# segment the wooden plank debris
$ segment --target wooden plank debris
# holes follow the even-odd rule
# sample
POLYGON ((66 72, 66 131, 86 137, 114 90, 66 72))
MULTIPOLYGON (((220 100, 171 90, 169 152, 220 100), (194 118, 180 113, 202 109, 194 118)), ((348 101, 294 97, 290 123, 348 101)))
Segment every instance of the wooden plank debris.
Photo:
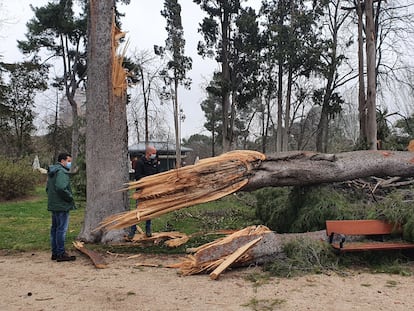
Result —
POLYGON ((256 239, 239 248, 237 251, 230 255, 225 259, 223 263, 222 263, 211 273, 210 274, 210 278, 214 280, 218 279, 218 278, 222 272, 243 255, 254 245, 262 239, 262 237, 260 237, 256 239))
POLYGON ((107 268, 107 264, 103 256, 97 252, 96 252, 85 247, 83 242, 78 241, 74 241, 73 244, 76 249, 90 258, 95 266, 95 267, 100 269, 107 268))
MULTIPOLYGON (((187 255, 181 262, 167 266, 167 267, 180 269, 181 275, 190 275, 212 271, 218 267, 223 263, 234 253, 246 245, 259 238, 259 240, 253 243, 252 246, 259 242, 261 239, 263 234, 271 232, 270 229, 264 226, 250 226, 225 237, 206 244, 199 247, 194 255, 187 255)), ((244 261, 250 259, 249 253, 250 247, 242 253, 244 254, 234 255, 238 258, 231 258, 232 262, 229 264, 239 264, 244 261)))

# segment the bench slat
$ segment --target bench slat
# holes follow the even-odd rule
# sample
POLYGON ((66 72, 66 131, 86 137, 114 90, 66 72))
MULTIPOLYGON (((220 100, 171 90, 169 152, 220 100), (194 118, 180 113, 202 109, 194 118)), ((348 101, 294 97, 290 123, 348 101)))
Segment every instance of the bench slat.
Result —
POLYGON ((333 233, 337 234, 354 235, 374 235, 389 234, 400 231, 402 229, 397 227, 393 224, 389 223, 379 220, 330 220, 326 222, 326 227, 327 235, 329 236, 333 233))
POLYGON ((398 243, 394 243, 383 242, 379 243, 345 243, 343 247, 341 249, 339 243, 331 243, 332 247, 343 252, 350 252, 365 251, 376 250, 407 249, 414 249, 414 243, 403 243, 405 242, 398 243))

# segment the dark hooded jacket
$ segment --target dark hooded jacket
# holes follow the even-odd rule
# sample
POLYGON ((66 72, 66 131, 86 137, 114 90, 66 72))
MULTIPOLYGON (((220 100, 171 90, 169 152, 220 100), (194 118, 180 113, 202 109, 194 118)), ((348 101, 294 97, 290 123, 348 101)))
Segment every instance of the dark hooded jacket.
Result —
POLYGON ((74 201, 70 184, 69 170, 60 164, 59 163, 54 165, 49 166, 48 173, 48 177, 46 190, 48 195, 48 211, 68 211, 74 209, 75 207, 74 201))

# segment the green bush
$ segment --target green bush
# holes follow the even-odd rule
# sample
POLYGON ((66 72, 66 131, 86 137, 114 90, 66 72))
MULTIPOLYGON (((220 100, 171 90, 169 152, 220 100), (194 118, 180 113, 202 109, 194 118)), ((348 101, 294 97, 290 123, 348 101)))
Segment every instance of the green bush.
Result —
POLYGON ((284 188, 266 188, 255 192, 257 201, 256 212, 256 216, 267 226, 271 229, 279 233, 294 232, 302 232, 320 230, 325 229, 325 221, 331 219, 362 219, 366 218, 366 212, 363 204, 352 204, 344 193, 337 190, 331 185, 320 185, 315 186, 284 188))
POLYGON ((351 205, 343 194, 335 190, 334 186, 328 185, 317 185, 319 186, 297 187, 293 188, 289 196, 289 200, 290 208, 298 211, 297 216, 291 225, 290 230, 292 232, 298 232, 315 231, 324 229, 326 220, 343 219, 354 219, 356 211, 351 205))
POLYGON ((291 188, 286 187, 284 188, 265 188, 255 191, 254 193, 256 197, 256 217, 265 225, 276 232, 283 233, 289 232, 291 225, 297 216, 297 210, 289 207, 288 200, 289 192, 291 188))
POLYGON ((329 244, 322 241, 319 241, 306 238, 298 238, 285 243, 282 248, 285 255, 284 257, 276 260, 269 264, 265 265, 264 269, 273 275, 283 277, 290 277, 303 275, 311 273, 321 273, 332 270, 337 270, 338 266, 338 258, 334 253, 329 244))
POLYGON ((0 158, 0 199, 5 200, 9 200, 23 197, 27 195, 34 190, 37 182, 39 178, 39 173, 34 172, 30 164, 23 160, 13 162, 13 161, 4 158, 0 158))
POLYGON ((87 182, 86 177, 86 167, 85 154, 81 152, 78 156, 76 164, 78 169, 76 173, 72 175, 71 180, 71 184, 73 188, 74 194, 76 195, 77 199, 86 199, 86 186, 87 182))

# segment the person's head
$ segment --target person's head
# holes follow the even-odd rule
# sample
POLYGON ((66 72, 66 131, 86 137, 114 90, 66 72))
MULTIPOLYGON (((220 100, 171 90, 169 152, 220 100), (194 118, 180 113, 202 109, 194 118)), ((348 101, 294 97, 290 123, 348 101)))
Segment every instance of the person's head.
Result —
POLYGON ((69 169, 71 168, 71 166, 72 158, 70 154, 66 153, 60 153, 57 160, 61 165, 69 169))
POLYGON ((146 148, 146 151, 145 156, 148 160, 151 159, 155 159, 156 157, 156 155, 157 151, 155 147, 153 146, 148 145, 146 148))

